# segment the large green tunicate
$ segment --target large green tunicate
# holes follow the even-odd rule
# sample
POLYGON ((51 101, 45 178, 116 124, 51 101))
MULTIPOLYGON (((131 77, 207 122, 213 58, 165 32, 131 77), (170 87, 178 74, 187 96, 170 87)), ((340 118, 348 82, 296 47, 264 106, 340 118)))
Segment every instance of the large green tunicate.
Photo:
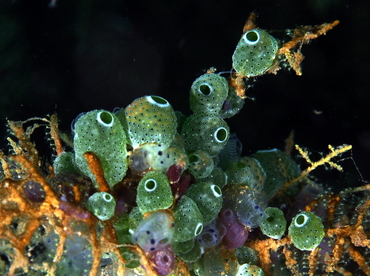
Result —
POLYGON ((275 207, 268 207, 265 209, 265 213, 260 224, 260 228, 262 232, 262 233, 271 238, 278 239, 280 239, 284 233, 286 229, 286 220, 282 211, 279 209, 275 207))
POLYGON ((173 215, 175 220, 175 230, 173 240, 176 242, 183 242, 192 239, 201 233, 203 228, 203 218, 201 213, 199 210, 197 205, 192 199, 185 195, 183 195, 175 207, 173 211, 173 215))
POLYGON ((316 216, 313 212, 301 212, 293 218, 288 230, 288 233, 293 243, 298 249, 303 250, 307 250, 311 251, 315 249, 321 242, 325 234, 323 225, 320 217, 316 216))
POLYGON ((197 205, 199 210, 203 217, 203 221, 204 225, 206 225, 216 218, 221 209, 222 205, 222 192, 220 188, 216 185, 211 182, 205 182, 203 183, 197 183, 190 186, 186 192, 186 195, 192 199, 197 205))
POLYGON ((225 100, 226 100, 228 93, 228 85, 227 80, 223 77, 217 74, 212 73, 208 73, 201 76, 194 81, 191 87, 190 94, 190 109, 195 113, 204 113, 217 115, 221 109, 225 100))
POLYGON ((188 155, 189 161, 189 170, 192 175, 197 179, 204 178, 208 176, 212 171, 214 167, 214 163, 212 158, 205 152, 203 151, 198 150, 188 155))
POLYGON ((197 114, 193 114, 187 118, 183 125, 181 135, 185 144, 185 148, 188 152, 192 152, 198 150, 206 151, 211 157, 216 156, 223 148, 226 144, 229 138, 230 133, 229 128, 226 122, 218 116, 214 115, 205 116, 201 116, 197 114))
POLYGON ((146 174, 141 180, 137 188, 137 194, 136 201, 142 213, 146 213, 161 209, 167 209, 172 205, 173 201, 173 197, 172 192, 170 187, 170 183, 166 175, 161 172, 157 172, 151 171, 146 174))
POLYGON ((98 188, 95 175, 92 173, 84 156, 85 152, 93 152, 98 158, 104 173, 104 177, 111 189, 117 183, 122 180, 126 173, 128 167, 127 162, 126 136, 122 126, 118 118, 113 114, 104 110, 95 110, 84 114, 78 118, 74 126, 74 141, 75 163, 79 170, 91 179, 98 188))
POLYGON ((135 148, 142 144, 149 143, 155 143, 160 144, 166 149, 172 142, 177 131, 177 119, 174 110, 168 101, 161 97, 157 96, 145 96, 135 100, 129 105, 125 109, 121 109, 116 112, 117 117, 121 120, 123 126, 127 134, 128 140, 130 145, 135 148))
POLYGON ((266 175, 266 177, 263 189, 269 199, 275 195, 287 182, 299 176, 300 170, 297 164, 287 155, 283 152, 277 149, 270 150, 261 150, 250 156, 251 157, 257 159, 264 171, 266 175))
POLYGON ((116 202, 112 195, 106 192, 97 192, 90 196, 87 202, 87 209, 92 212, 95 216, 104 221, 109 219, 114 215, 116 204, 116 202))
POLYGON ((265 31, 260 29, 252 29, 243 34, 234 52, 232 57, 233 63, 233 67, 238 74, 242 76, 249 77, 257 76, 265 73, 272 65, 275 59, 275 56, 278 49, 278 44, 277 40, 265 31))

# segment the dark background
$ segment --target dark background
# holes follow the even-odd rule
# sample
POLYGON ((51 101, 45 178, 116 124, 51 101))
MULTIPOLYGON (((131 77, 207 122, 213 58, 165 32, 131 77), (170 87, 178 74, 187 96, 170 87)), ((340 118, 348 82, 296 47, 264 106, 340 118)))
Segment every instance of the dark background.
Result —
POLYGON ((30 117, 57 113, 61 121, 61 130, 69 132, 71 122, 79 113, 98 108, 110 110, 117 106, 124 107, 136 98, 148 94, 160 95, 169 100, 175 109, 190 115, 188 104, 188 92, 193 81, 212 65, 220 71, 231 70, 231 56, 241 35, 243 24, 252 10, 258 13, 258 26, 279 36, 283 32, 275 32, 302 25, 314 25, 339 19, 342 23, 326 35, 304 46, 302 51, 306 58, 303 63, 303 75, 298 77, 292 71, 282 70, 276 75, 267 75, 257 78, 253 87, 246 93, 257 100, 247 100, 242 112, 227 122, 244 144, 243 154, 248 155, 260 149, 284 148, 284 139, 294 130, 296 143, 317 152, 327 151, 327 145, 353 144, 352 152, 344 156, 349 158, 338 162, 346 169, 344 173, 316 171, 316 175, 322 182, 345 186, 357 186, 370 178, 370 97, 369 93, 370 1, 330 0, 297 0, 275 1, 268 0, 240 1, 140 1, 108 0, 100 1, 78 0, 57 0, 55 7, 49 7, 50 1, 14 0, 4 1, 0 5, 0 94, 1 144, 4 148, 6 144, 6 118, 13 120, 23 120, 30 117), (357 171, 353 159, 363 176, 363 180, 357 171), (318 116, 314 110, 323 112, 318 116))

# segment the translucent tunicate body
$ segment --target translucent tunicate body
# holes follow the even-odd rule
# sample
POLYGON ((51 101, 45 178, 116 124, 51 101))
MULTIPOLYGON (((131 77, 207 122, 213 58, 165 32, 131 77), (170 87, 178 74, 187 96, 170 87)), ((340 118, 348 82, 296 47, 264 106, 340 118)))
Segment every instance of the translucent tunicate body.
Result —
POLYGON ((145 252, 155 251, 168 245, 172 240, 173 235, 174 231, 174 224, 172 216, 168 212, 164 211, 157 211, 150 214, 140 222, 135 231, 133 236, 134 242, 138 244, 145 252))
POLYGON ((286 154, 280 150, 276 149, 270 150, 262 150, 258 151, 250 156, 258 161, 260 165, 263 169, 266 176, 263 189, 266 195, 269 199, 277 193, 285 183, 299 176, 300 171, 299 166, 286 154))
POLYGON ((238 138, 235 133, 231 133, 228 142, 219 154, 219 166, 224 170, 226 170, 232 162, 233 163, 239 161, 242 151, 242 144, 240 140, 238 138))
POLYGON ((210 248, 215 246, 221 242, 226 233, 226 229, 225 227, 219 219, 215 219, 204 227, 202 233, 196 238, 202 248, 210 248))

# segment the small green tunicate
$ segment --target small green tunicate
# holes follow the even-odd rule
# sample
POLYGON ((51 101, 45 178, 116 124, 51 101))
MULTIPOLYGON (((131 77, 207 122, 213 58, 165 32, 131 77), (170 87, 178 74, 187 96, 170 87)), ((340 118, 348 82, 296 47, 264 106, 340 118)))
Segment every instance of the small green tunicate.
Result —
POLYGON ((211 182, 218 186, 221 189, 225 186, 227 185, 228 177, 226 173, 219 167, 214 167, 211 173, 205 178, 196 181, 199 182, 211 182))
POLYGON ((195 239, 191 239, 183 242, 174 242, 171 244, 176 254, 179 253, 186 253, 192 250, 194 246, 195 242, 195 239))
POLYGON ((301 212, 294 217, 289 227, 288 233, 295 247, 301 250, 307 250, 311 251, 315 249, 321 242, 325 234, 323 225, 320 217, 316 216, 313 212, 301 212))
MULTIPOLYGON (((245 185, 250 186, 250 183, 253 183, 254 179, 254 176, 252 172, 250 167, 246 163, 239 161, 238 161, 229 165, 229 166, 226 171, 225 171, 228 176, 228 183, 230 184, 241 185, 245 185)), ((252 188, 254 187, 249 187, 252 188)))
POLYGON ((266 178, 263 189, 269 199, 275 195, 287 182, 299 176, 300 170, 297 164, 288 155, 281 151, 277 149, 273 149, 271 150, 261 150, 250 156, 251 157, 257 159, 266 174, 266 178))
POLYGON ((206 249, 201 259, 196 262, 199 268, 200 274, 198 274, 204 276, 227 275, 235 275, 237 270, 238 264, 237 260, 234 254, 230 254, 230 251, 223 246, 219 245, 211 248, 206 249), (227 256, 227 258, 224 257, 227 256))
POLYGON ((172 142, 177 131, 177 119, 174 110, 168 101, 161 97, 157 96, 145 96, 135 100, 124 109, 120 109, 115 113, 120 120, 127 134, 129 144, 134 148, 146 143, 155 143, 160 144, 166 149, 172 142))
POLYGON ((110 219, 114 214, 116 205, 116 202, 112 195, 106 192, 97 192, 90 196, 87 202, 87 209, 93 213, 96 217, 103 221, 110 219))
POLYGON ((201 233, 203 229, 203 218, 201 213, 198 208, 197 204, 189 197, 185 195, 183 195, 175 207, 173 211, 173 215, 175 220, 175 230, 173 240, 176 242, 183 242, 192 239, 201 233))
POLYGON ((126 173, 128 166, 127 161, 126 136, 122 126, 118 118, 113 114, 104 110, 95 110, 84 114, 78 118, 74 126, 74 141, 75 163, 79 170, 91 179, 97 188, 98 186, 95 175, 92 172, 84 156, 85 152, 92 152, 98 157, 101 166, 104 172, 104 177, 111 189, 117 183, 122 180, 126 173))
POLYGON ((265 73, 272 65, 275 59, 275 56, 278 49, 278 44, 277 40, 265 31, 260 29, 252 29, 243 34, 234 52, 232 57, 233 63, 233 67, 239 75, 247 77, 251 77, 261 75, 265 73))
POLYGON ((201 76, 194 81, 191 87, 190 94, 190 109, 195 113, 201 113, 212 114, 217 115, 221 109, 225 100, 226 100, 228 93, 228 84, 226 79, 218 74, 208 73, 201 76))
POLYGON ((185 149, 189 152, 200 150, 205 151, 212 157, 216 156, 223 148, 226 144, 229 138, 230 133, 229 128, 226 122, 218 116, 214 115, 205 116, 201 116, 197 114, 193 114, 187 118, 183 125, 181 135, 185 145, 185 149))
POLYGON ((271 238, 276 239, 280 239, 284 233, 286 229, 286 220, 282 211, 279 209, 275 207, 268 207, 265 209, 265 213, 260 224, 260 228, 262 232, 262 233, 271 238))
POLYGON ((240 247, 235 249, 235 254, 237 258, 239 264, 245 264, 243 263, 253 264, 257 264, 259 259, 258 251, 246 246, 242 246, 240 247))
POLYGON ((65 152, 67 151, 63 152, 58 156, 55 159, 53 164, 54 172, 57 175, 62 172, 78 173, 78 170, 75 165, 74 154, 71 152, 65 152))
POLYGON ((189 168, 188 168, 191 174, 197 179, 199 179, 207 177, 212 171, 214 167, 214 163, 212 158, 209 155, 209 154, 203 151, 199 150, 196 151, 188 155, 189 163, 189 168))
POLYGON ((262 268, 259 267, 255 265, 251 265, 251 264, 246 263, 242 265, 241 265, 238 270, 235 276, 263 276, 265 275, 262 269, 262 268))
POLYGON ((220 188, 216 185, 211 182, 205 182, 203 183, 198 183, 191 185, 187 191, 186 190, 186 195, 192 199, 197 205, 199 210, 203 217, 203 221, 204 225, 206 225, 216 218, 222 207, 222 192, 220 188))
POLYGON ((136 201, 140 209, 143 214, 157 210, 162 209, 167 209, 172 205, 173 201, 173 197, 172 192, 170 187, 170 183, 166 175, 161 172, 157 172, 151 171, 146 174, 141 180, 137 188, 137 194, 136 201))

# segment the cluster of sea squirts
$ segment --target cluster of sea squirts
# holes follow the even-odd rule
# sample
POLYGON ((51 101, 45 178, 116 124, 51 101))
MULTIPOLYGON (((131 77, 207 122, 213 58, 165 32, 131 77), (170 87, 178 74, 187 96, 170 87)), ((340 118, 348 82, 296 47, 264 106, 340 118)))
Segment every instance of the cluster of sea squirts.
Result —
MULTIPOLYGON (((118 241, 123 244, 136 244, 141 248, 159 275, 172 274, 178 260, 184 261, 195 274, 200 276, 223 275, 263 275, 262 269, 256 266, 257 253, 244 245, 251 230, 258 228, 268 237, 279 239, 286 234, 287 222, 282 211, 275 207, 268 207, 268 202, 285 183, 297 177, 301 173, 298 165, 287 155, 278 149, 259 151, 250 156, 241 156, 241 144, 235 134, 231 134, 226 120, 238 113, 244 104, 244 100, 238 97, 228 80, 220 74, 209 72, 196 79, 190 88, 190 107, 193 113, 188 117, 174 110, 170 103, 162 97, 150 95, 136 99, 125 108, 117 109, 112 112, 104 110, 94 110, 80 115, 73 125, 73 152, 64 152, 56 158, 53 164, 56 176, 68 172, 76 172, 90 179, 96 192, 88 197, 85 208, 102 221, 113 220, 118 241), (99 180, 87 160, 86 153, 93 153, 98 159, 109 189, 102 191, 99 180), (234 248, 233 254, 225 264, 223 252, 234 248), (137 181, 130 181, 130 187, 123 188, 128 177, 137 181), (126 190, 125 194, 112 193, 116 188, 126 190), (134 201, 128 199, 127 190, 135 195, 134 201)), ((252 29, 243 35, 233 55, 233 67, 237 73, 247 77, 261 75, 273 64, 278 46, 278 41, 262 29, 252 29)), ((322 240, 324 233, 320 218, 309 212, 296 213, 289 227, 289 234, 294 245, 301 250, 314 250, 322 240)), ((78 256, 83 256, 87 241, 79 236, 67 237, 66 248, 78 252, 74 261, 78 265, 78 256)), ((55 251, 53 243, 47 242, 54 237, 51 232, 44 243, 55 251)), ((133 272, 141 263, 133 262, 126 267, 133 272)), ((132 257, 127 251, 121 250, 125 259, 132 257)))

